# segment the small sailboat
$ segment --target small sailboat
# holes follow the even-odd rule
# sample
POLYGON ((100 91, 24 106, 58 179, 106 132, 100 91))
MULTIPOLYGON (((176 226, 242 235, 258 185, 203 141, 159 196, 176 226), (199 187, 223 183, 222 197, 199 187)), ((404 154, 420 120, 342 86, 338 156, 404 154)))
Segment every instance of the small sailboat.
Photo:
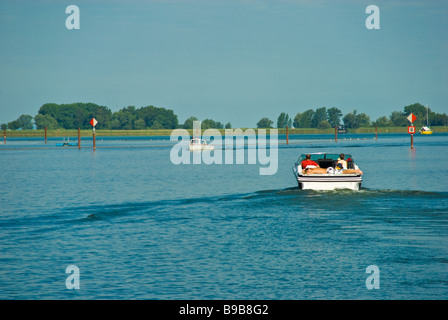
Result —
POLYGON ((429 125, 428 108, 428 104, 426 107, 427 111, 426 124, 426 126, 424 126, 418 131, 422 134, 431 134, 434 132, 430 129, 429 125))

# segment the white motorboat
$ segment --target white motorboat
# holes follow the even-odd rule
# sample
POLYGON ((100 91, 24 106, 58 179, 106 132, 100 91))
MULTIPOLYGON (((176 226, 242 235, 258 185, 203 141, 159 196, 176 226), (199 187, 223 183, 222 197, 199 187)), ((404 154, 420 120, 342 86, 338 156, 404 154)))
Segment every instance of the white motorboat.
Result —
POLYGON ((317 153, 309 153, 309 160, 318 165, 308 165, 304 168, 302 167, 302 163, 307 164, 307 162, 303 162, 306 158, 307 154, 302 154, 294 166, 293 171, 298 183, 299 188, 305 190, 329 190, 342 189, 359 190, 361 186, 363 173, 355 163, 351 154, 317 153))
POLYGON ((189 146, 189 150, 192 151, 213 150, 214 150, 214 146, 210 145, 207 144, 205 140, 197 138, 194 138, 190 140, 189 146))

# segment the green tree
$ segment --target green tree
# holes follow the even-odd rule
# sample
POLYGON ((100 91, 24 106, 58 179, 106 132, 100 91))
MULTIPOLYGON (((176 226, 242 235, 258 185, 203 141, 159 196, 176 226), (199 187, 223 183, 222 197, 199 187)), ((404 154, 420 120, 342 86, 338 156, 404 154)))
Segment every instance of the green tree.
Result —
POLYGON ((377 119, 377 120, 373 122, 373 125, 379 127, 387 127, 392 126, 392 122, 386 116, 382 116, 377 119))
POLYGON ((356 115, 357 111, 355 110, 351 113, 346 114, 343 118, 344 126, 347 128, 357 128, 356 121, 356 115))
POLYGON ((192 116, 187 119, 186 120, 183 125, 183 129, 193 129, 193 122, 195 121, 199 121, 197 117, 193 116, 192 116))
MULTIPOLYGON (((418 118, 414 121, 413 125, 420 127, 421 126, 425 124, 426 124, 426 107, 419 103, 415 103, 404 107, 404 112, 403 112, 406 117, 412 113, 418 118)), ((408 121, 406 125, 407 125, 411 124, 408 121)))
MULTIPOLYGON (((146 125, 145 121, 141 118, 137 119, 136 119, 133 124, 133 129, 140 130, 146 129, 146 125)), ((159 124, 161 126, 158 122, 157 124, 159 124)))
POLYGON ((448 126, 448 115, 445 113, 441 114, 437 113, 430 113, 429 116, 429 122, 431 125, 438 126, 448 126))
POLYGON ((231 129, 232 127, 230 122, 229 122, 225 125, 225 129, 231 129))
POLYGON ((119 129, 126 130, 130 130, 134 129, 134 123, 137 119, 135 106, 129 106, 124 108, 123 108, 113 114, 112 120, 114 123, 114 128, 119 129))
POLYGON ((301 113, 297 113, 295 117, 294 118, 293 125, 295 128, 299 128, 300 126, 300 120, 302 115, 301 113))
POLYGON ((358 128, 361 127, 367 127, 371 126, 370 119, 370 118, 367 114, 363 113, 361 113, 357 115, 356 119, 356 123, 358 128))
POLYGON ((279 116, 277 120, 277 128, 282 128, 291 127, 292 121, 288 114, 282 112, 279 116))
POLYGON ((38 114, 45 115, 49 115, 57 121, 58 119, 58 115, 60 111, 60 107, 58 104, 52 103, 47 103, 43 105, 42 105, 38 111, 38 114))
POLYGON ((395 126, 407 126, 409 123, 407 119, 405 118, 407 117, 403 112, 397 111, 393 111, 390 116, 390 120, 394 127, 395 126))
POLYGON ((201 128, 204 129, 214 128, 217 129, 222 129, 223 127, 222 123, 218 122, 213 121, 215 120, 210 119, 206 119, 201 122, 201 128))
POLYGON ((29 115, 22 114, 22 115, 17 118, 17 119, 13 121, 8 123, 8 128, 12 130, 22 129, 24 130, 29 129, 33 129, 33 117, 29 115))
POLYGON ((44 129, 45 127, 48 129, 57 129, 58 127, 58 123, 54 118, 47 114, 48 115, 37 114, 34 118, 34 119, 36 126, 37 129, 44 129))
POLYGON ((50 116, 57 121, 59 127, 67 129, 74 129, 81 128, 86 129, 91 127, 89 123, 93 117, 97 119, 98 123, 96 127, 100 129, 105 129, 110 127, 110 122, 112 118, 112 112, 106 107, 97 105, 93 103, 82 103, 78 102, 78 103, 63 104, 47 103, 41 106, 38 112, 38 114, 50 116))
POLYGON ((266 117, 264 117, 258 121, 257 124, 257 128, 272 128, 273 121, 266 117))
POLYGON ((161 124, 156 120, 155 122, 154 120, 152 127, 151 125, 150 129, 164 129, 163 125, 161 124))
POLYGON ((7 124, 8 128, 8 129, 12 130, 16 130, 20 128, 20 124, 17 120, 13 120, 15 121, 12 121, 7 124))
POLYGON ((116 118, 115 114, 109 123, 110 128, 114 130, 122 129, 121 128, 121 124, 117 117, 116 118))
POLYGON ((178 127, 178 122, 177 115, 174 114, 173 110, 162 108, 155 107, 151 105, 152 106, 147 106, 139 109, 135 112, 138 119, 142 119, 145 121, 146 127, 153 127, 154 122, 158 122, 157 126, 161 125, 165 129, 174 129, 178 127))
POLYGON ((327 109, 327 119, 331 127, 340 126, 341 122, 342 113, 341 110, 335 107, 334 107, 327 109))
POLYGON ((323 120, 318 124, 317 128, 320 129, 328 129, 332 127, 328 120, 323 120))
POLYGON ((326 107, 320 107, 322 108, 317 108, 314 114, 313 115, 311 122, 311 127, 314 128, 318 128, 318 126, 323 120, 327 120, 327 114, 326 107))
POLYGON ((30 115, 28 115, 22 114, 17 120, 21 129, 25 130, 28 129, 28 130, 33 129, 33 117, 30 115))
POLYGON ((314 116, 314 110, 310 109, 309 109, 304 112, 300 114, 299 113, 295 116, 294 123, 294 127, 299 128, 311 128, 312 122, 312 120, 314 116))
POLYGON ((345 127, 348 128, 356 129, 362 127, 366 127, 370 126, 370 117, 364 113, 357 114, 357 110, 354 110, 353 113, 349 113, 345 115, 343 119, 345 127))
POLYGON ((90 120, 94 118, 99 122, 96 126, 97 129, 110 129, 111 127, 112 113, 110 109, 104 106, 100 106, 93 103, 88 103, 84 104, 82 103, 78 103, 78 107, 85 110, 84 114, 85 114, 84 122, 82 127, 86 128, 90 128, 90 120))

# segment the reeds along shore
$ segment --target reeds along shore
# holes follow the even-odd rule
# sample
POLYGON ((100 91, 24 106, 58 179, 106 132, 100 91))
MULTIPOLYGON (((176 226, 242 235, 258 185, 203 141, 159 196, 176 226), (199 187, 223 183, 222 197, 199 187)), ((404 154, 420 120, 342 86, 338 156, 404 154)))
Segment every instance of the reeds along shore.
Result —
MULTIPOLYGON (((96 136, 170 136, 173 130, 169 129, 164 129, 124 130, 100 130, 96 129, 96 136)), ((44 130, 9 130, 1 132, 8 137, 42 137, 46 134, 44 130)), ((335 128, 325 129, 300 128, 288 128, 289 134, 334 134, 335 128)), ((47 137, 78 137, 78 130, 56 129, 47 130, 47 137)), ((407 127, 378 127, 377 130, 378 134, 393 133, 407 133, 407 127)), ((347 133, 371 134, 375 134, 375 127, 363 127, 365 128, 349 129, 347 133)), ((438 126, 436 127, 431 127, 435 133, 448 132, 448 126, 438 126)), ((92 136, 92 129, 83 129, 80 136, 85 137, 92 136)), ((286 129, 283 128, 278 129, 278 134, 286 134, 286 129)), ((225 129, 218 129, 221 134, 225 134, 225 129)), ((187 131, 192 135, 192 131, 191 129, 187 131)), ((241 128, 245 132, 248 128, 241 128)), ((257 133, 257 129, 252 129, 257 133)), ((269 127, 266 132, 269 133, 269 127)))

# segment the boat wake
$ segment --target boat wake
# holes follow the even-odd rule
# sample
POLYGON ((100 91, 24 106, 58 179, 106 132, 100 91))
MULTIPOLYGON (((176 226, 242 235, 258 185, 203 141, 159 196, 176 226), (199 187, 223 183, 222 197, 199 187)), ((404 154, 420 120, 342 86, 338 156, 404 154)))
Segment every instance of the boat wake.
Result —
POLYGON ((42 212, 37 215, 20 218, 14 217, 5 217, 0 220, 0 226, 22 233, 26 229, 26 236, 32 237, 38 234, 61 230, 65 228, 82 228, 93 223, 119 223, 123 224, 145 222, 158 223, 186 222, 196 219, 239 219, 243 220, 258 217, 268 218, 283 213, 301 214, 315 210, 322 212, 351 212, 358 214, 369 211, 384 212, 415 212, 447 215, 448 211, 448 193, 416 190, 399 190, 362 188, 357 191, 343 189, 326 191, 301 190, 296 187, 260 190, 254 192, 230 194, 219 196, 137 202, 129 202, 114 204, 97 204, 85 206, 68 207, 51 212, 42 212))
POLYGON ((261 190, 251 193, 232 194, 212 197, 189 198, 173 200, 165 200, 104 205, 97 205, 64 209, 64 213, 81 213, 84 215, 77 221, 102 221, 128 217, 134 219, 139 217, 143 219, 150 217, 157 219, 181 219, 190 219, 188 212, 204 212, 227 210, 232 206, 232 211, 244 210, 246 206, 267 206, 285 206, 291 201, 302 201, 308 204, 317 199, 321 199, 330 203, 339 202, 339 206, 346 207, 352 204, 366 202, 366 205, 371 205, 369 201, 380 203, 387 200, 406 204, 406 200, 413 201, 417 199, 433 199, 439 201, 443 200, 448 201, 448 193, 433 192, 416 190, 401 190, 361 188, 357 191, 346 189, 323 191, 301 190, 296 187, 281 189, 271 189, 261 190))

